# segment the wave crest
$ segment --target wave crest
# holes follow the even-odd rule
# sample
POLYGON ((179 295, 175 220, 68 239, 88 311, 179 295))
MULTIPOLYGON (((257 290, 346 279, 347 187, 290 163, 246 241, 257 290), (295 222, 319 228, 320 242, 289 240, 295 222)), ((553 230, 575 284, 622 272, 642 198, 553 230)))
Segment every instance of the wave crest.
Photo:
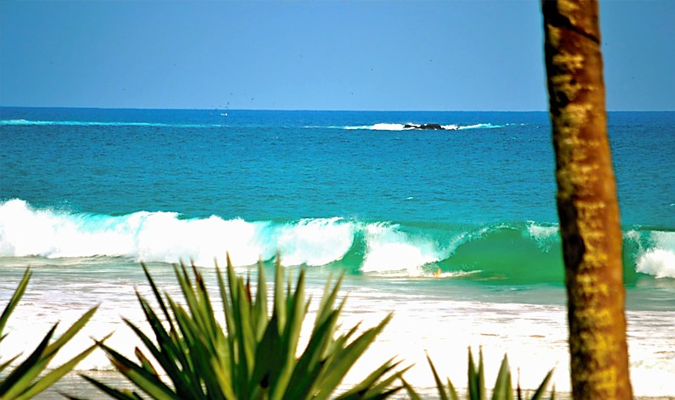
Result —
POLYGON ((657 278, 675 278, 675 232, 657 231, 634 231, 629 232, 627 236, 635 242, 638 246, 638 253, 636 263, 636 271, 645 274, 651 275, 657 278))
MULTIPOLYGON (((471 279, 498 279, 514 282, 562 282, 563 269, 558 227, 534 222, 472 226, 461 226, 449 224, 401 224, 379 221, 369 222, 339 218, 314 218, 280 222, 270 221, 247 221, 240 218, 225 219, 215 215, 205 218, 187 218, 175 212, 154 212, 140 211, 120 216, 80 213, 45 208, 38 210, 19 198, 0 203, 0 257, 86 258, 91 257, 123 257, 137 261, 171 263, 190 260, 199 265, 213 265, 214 259, 224 260, 228 255, 236 266, 254 265, 259 259, 271 262, 279 252, 283 255, 285 265, 319 266, 336 264, 358 273, 392 276, 459 276, 471 272, 471 279)), ((628 255, 624 260, 628 282, 635 281, 637 273, 650 275, 656 278, 675 278, 675 232, 652 230, 631 230, 623 236, 628 255)))

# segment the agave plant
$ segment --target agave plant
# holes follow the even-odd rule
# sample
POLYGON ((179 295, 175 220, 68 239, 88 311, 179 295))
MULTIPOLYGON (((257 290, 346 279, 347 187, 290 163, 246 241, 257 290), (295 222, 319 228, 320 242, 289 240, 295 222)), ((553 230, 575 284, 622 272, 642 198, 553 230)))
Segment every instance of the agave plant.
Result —
MULTIPOLYGON (((333 398, 343 400, 370 399, 385 399, 402 388, 391 385, 400 376, 394 370, 398 364, 391 358, 354 387, 336 396, 336 391, 346 374, 392 318, 391 314, 374 327, 358 333, 358 326, 338 334, 338 318, 345 301, 335 305, 342 278, 331 288, 331 280, 327 281, 306 348, 297 356, 302 326, 308 312, 309 302, 305 300, 305 271, 301 269, 295 288, 291 288, 290 273, 288 286, 284 289, 284 272, 278 260, 276 265, 274 294, 271 315, 268 311, 267 286, 262 262, 258 264, 257 293, 252 294, 250 278, 238 277, 228 257, 226 283, 216 264, 216 273, 224 315, 225 330, 218 322, 202 276, 193 264, 191 275, 183 264, 173 267, 185 301, 185 307, 174 301, 168 293, 161 295, 146 267, 142 265, 160 309, 155 309, 137 292, 137 296, 154 336, 154 341, 132 322, 124 320, 148 350, 148 356, 139 348, 135 348, 135 362, 102 343, 101 347, 107 354, 115 368, 138 388, 153 399, 230 399, 293 400, 333 398)), ((141 399, 137 391, 119 390, 87 376, 83 377, 108 395, 120 400, 141 399)))
MULTIPOLYGON (((485 385, 483 356, 481 350, 479 353, 479 362, 477 368, 471 351, 469 348, 468 383, 468 387, 467 400, 485 400, 487 396, 485 385)), ((514 400, 514 393, 509 365, 507 356, 505 355, 501 364, 492 394, 492 400, 514 400)), ((430 357, 427 354, 427 359, 433 375, 439 395, 440 400, 459 400, 459 396, 450 379, 447 379, 447 388, 444 386, 430 357)), ((553 370, 550 370, 542 382, 529 400, 539 400, 543 399, 544 393, 552 377, 553 370)), ((411 400, 422 400, 415 390, 402 378, 401 379, 411 400)), ((523 400, 523 392, 518 384, 515 397, 519 400, 523 400)), ((550 400, 554 400, 555 396, 554 388, 551 392, 550 400)))
MULTIPOLYGON (((6 374, 4 370, 9 370, 10 365, 19 359, 20 354, 0 364, 0 373, 5 377, 0 380, 0 400, 19 400, 30 399, 45 390, 74 368, 77 364, 96 348, 95 344, 74 357, 69 361, 41 376, 46 370, 50 362, 64 345, 74 337, 96 312, 96 307, 89 310, 64 333, 60 337, 50 344, 58 325, 57 323, 51 328, 36 349, 23 361, 6 374)), ((11 314, 18 304, 28 285, 32 273, 28 267, 9 302, 0 316, 0 343, 6 336, 3 331, 11 314)))

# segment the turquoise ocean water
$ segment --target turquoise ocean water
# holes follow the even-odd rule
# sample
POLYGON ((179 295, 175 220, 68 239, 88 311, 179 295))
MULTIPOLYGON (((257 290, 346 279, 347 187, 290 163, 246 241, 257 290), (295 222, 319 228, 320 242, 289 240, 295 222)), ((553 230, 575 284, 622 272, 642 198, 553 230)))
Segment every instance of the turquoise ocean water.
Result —
MULTIPOLYGON (((395 317, 371 358, 387 353, 420 364, 411 370, 411 380, 422 386, 433 384, 423 362, 425 349, 439 362, 440 370, 462 386, 467 346, 480 347, 496 364, 507 350, 513 366, 520 368, 526 385, 542 379, 541 372, 556 365, 556 387, 568 388, 563 276, 555 203, 554 159, 547 113, 473 112, 365 112, 202 110, 138 110, 1 108, 0 123, 0 302, 5 302, 27 264, 36 271, 24 308, 41 318, 17 317, 11 328, 24 334, 10 335, 12 350, 28 349, 48 324, 78 316, 87 306, 102 305, 89 334, 99 337, 114 329, 113 343, 130 346, 131 336, 120 323, 120 316, 142 318, 135 305, 133 286, 144 287, 138 261, 148 262, 159 280, 171 288, 171 263, 191 260, 207 270, 228 254, 243 273, 259 259, 272 263, 279 251, 285 266, 308 266, 310 282, 319 294, 328 274, 344 272, 353 312, 346 314, 347 321, 373 321, 393 310, 395 317), (443 131, 405 129, 406 122, 443 124, 443 131)), ((609 128, 624 234, 624 268, 627 291, 632 374, 637 395, 675 395, 675 112, 609 113, 609 128)), ((102 354, 82 362, 80 369, 108 369, 102 354)), ((1 358, 12 353, 2 343, 1 358)))

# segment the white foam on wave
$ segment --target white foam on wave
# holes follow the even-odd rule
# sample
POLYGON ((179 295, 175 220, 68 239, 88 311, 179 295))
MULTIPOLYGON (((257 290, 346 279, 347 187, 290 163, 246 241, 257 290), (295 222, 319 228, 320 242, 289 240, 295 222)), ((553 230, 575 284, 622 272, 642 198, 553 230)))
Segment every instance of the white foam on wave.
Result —
POLYGON ((539 248, 545 251, 549 251, 551 245, 559 236, 559 230, 558 226, 552 225, 541 225, 536 223, 530 220, 527 224, 527 231, 529 235, 537 244, 539 248))
MULTIPOLYGON (((254 265, 258 260, 272 260, 278 252, 282 254, 285 265, 321 266, 342 260, 350 251, 356 239, 362 237, 364 246, 361 270, 365 273, 412 276, 421 276, 435 273, 429 265, 449 258, 464 244, 478 240, 495 230, 504 229, 502 225, 481 227, 475 230, 461 230, 443 238, 440 242, 433 232, 412 231, 392 223, 366 223, 338 218, 317 218, 279 223, 268 221, 246 221, 240 218, 226 219, 214 215, 207 218, 185 219, 175 212, 150 212, 142 211, 120 216, 99 215, 48 209, 35 209, 19 198, 0 203, 0 257, 29 257, 33 256, 56 259, 95 257, 122 257, 137 261, 172 263, 181 260, 206 266, 213 265, 214 259, 224 261, 228 255, 236 266, 254 265)), ((639 244, 635 267, 637 272, 660 278, 675 278, 675 232, 649 231, 629 231, 625 237, 639 244)), ((548 251, 559 235, 557 226, 547 226, 530 222, 523 234, 529 236, 544 251, 548 251)))
POLYGON ((637 271, 651 275, 657 278, 675 278, 675 253, 670 251, 659 249, 650 249, 640 257, 637 263, 637 271))
POLYGON ((642 244, 640 238, 640 233, 636 231, 631 231, 626 234, 627 238, 636 241, 640 247, 640 253, 637 258, 636 263, 636 271, 642 273, 651 275, 657 278, 675 278, 675 232, 655 231, 648 231, 647 245, 642 244))
POLYGON ((46 209, 35 209, 23 200, 15 199, 0 203, 0 257, 40 257, 58 259, 96 257, 124 257, 136 261, 173 263, 180 260, 203 266, 213 265, 214 260, 224 260, 229 256, 235 266, 253 265, 260 259, 267 261, 282 253, 284 265, 298 265, 319 266, 342 260, 349 252, 357 237, 363 237, 364 250, 361 270, 368 273, 399 274, 417 276, 433 273, 423 269, 424 265, 446 259, 463 243, 481 236, 482 231, 472 233, 460 232, 445 243, 439 244, 431 234, 405 232, 399 225, 387 223, 366 223, 338 218, 316 218, 278 223, 267 221, 250 222, 239 218, 225 219, 215 215, 207 218, 185 219, 175 212, 150 212, 142 211, 120 216, 98 215, 46 209))
POLYGON ((424 273, 421 267, 426 264, 438 261, 446 257, 446 251, 440 250, 430 238, 414 237, 400 230, 398 225, 377 223, 365 226, 366 253, 361 270, 367 273, 389 273, 403 270, 409 276, 419 276, 424 273))
POLYGON ((480 124, 476 124, 464 126, 460 126, 458 129, 464 130, 467 129, 490 129, 501 128, 504 126, 500 125, 494 125, 490 123, 478 123, 480 124))
POLYGON ((223 260, 228 256, 236 266, 253 265, 260 259, 269 260, 281 250, 286 265, 322 265, 341 259, 352 246, 354 225, 338 218, 303 220, 282 225, 264 221, 249 222, 238 218, 227 220, 217 216, 199 219, 181 219, 179 214, 170 212, 137 212, 122 216, 80 214, 48 209, 34 209, 23 200, 15 199, 0 204, 0 257, 20 257, 37 256, 49 258, 86 257, 98 256, 117 257, 129 257, 140 261, 173 263, 178 260, 193 261, 199 265, 212 265, 214 259, 223 260))
POLYGON ((311 266, 321 266, 340 259, 349 251, 353 243, 355 228, 354 223, 348 223, 340 218, 303 219, 296 224, 287 224, 280 229, 276 242, 285 264, 296 265, 305 264, 311 266))
POLYGON ((140 227, 137 237, 138 244, 135 250, 139 254, 132 254, 140 259, 165 262, 174 262, 179 259, 191 259, 199 265, 209 265, 214 259, 225 260, 228 254, 234 265, 252 265, 262 256, 270 256, 269 251, 261 244, 259 232, 263 227, 260 223, 251 223, 240 219, 224 220, 216 215, 205 219, 185 220, 178 219, 176 214, 168 213, 152 213, 140 227))
POLYGON ((424 268, 430 264, 450 258, 461 246, 481 239, 493 232, 506 228, 508 226, 502 224, 486 226, 473 230, 463 230, 455 232, 440 242, 432 236, 422 233, 413 234, 402 229, 400 225, 387 223, 373 223, 363 227, 366 246, 365 257, 361 268, 363 272, 374 274, 404 276, 412 277, 431 276, 448 278, 481 272, 477 270, 442 273, 436 268, 424 268))
POLYGON ((346 129, 351 130, 370 130, 391 131, 401 131, 405 129, 404 124, 392 123, 378 123, 373 125, 351 126, 347 126, 346 129))
POLYGON ((87 222, 84 215, 70 215, 65 213, 48 210, 35 210, 22 200, 11 200, 0 205, 0 256, 19 257, 35 255, 54 258, 63 257, 78 257, 103 254, 114 256, 127 255, 133 245, 128 234, 129 227, 123 220, 113 217, 103 221, 95 218, 87 222))

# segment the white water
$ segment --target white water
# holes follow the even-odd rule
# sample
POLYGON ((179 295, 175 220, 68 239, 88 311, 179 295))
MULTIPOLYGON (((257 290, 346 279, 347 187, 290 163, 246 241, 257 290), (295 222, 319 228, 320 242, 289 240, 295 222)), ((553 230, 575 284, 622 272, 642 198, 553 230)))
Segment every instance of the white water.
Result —
MULTIPOLYGON (((468 347, 472 347, 475 355, 481 347, 485 357, 488 386, 493 382, 503 355, 508 353, 515 380, 518 370, 523 388, 535 388, 550 368, 555 368, 554 382, 558 392, 569 391, 566 317, 562 289, 535 289, 524 291, 512 291, 507 288, 502 292, 457 286, 438 287, 430 278, 375 278, 363 276, 348 276, 341 292, 350 295, 342 317, 342 327, 346 329, 363 320, 363 328, 374 325, 393 310, 394 318, 381 336, 348 378, 346 383, 353 383, 388 358, 395 356, 414 367, 406 373, 407 380, 417 388, 428 388, 434 385, 425 357, 428 352, 442 376, 447 376, 459 387, 465 386, 468 347)), ((101 338, 114 331, 107 344, 131 357, 138 341, 121 320, 125 317, 147 329, 134 295, 134 286, 146 297, 152 297, 139 266, 126 264, 115 265, 102 259, 53 261, 35 259, 33 279, 23 300, 10 320, 7 337, 0 350, 0 359, 6 359, 20 352, 30 353, 53 323, 61 321, 59 333, 92 306, 99 304, 99 309, 91 322, 54 362, 60 363, 91 344, 90 337, 101 338)), ((632 381, 635 394, 641 396, 665 396, 675 394, 675 311, 628 311, 632 381)), ((23 272, 22 260, 4 260, 0 275, 0 304, 5 304, 23 272)), ((149 267, 159 286, 178 298, 178 289, 168 265, 154 264, 149 267)), ((309 319, 319 300, 327 275, 319 269, 308 275, 308 291, 314 298, 309 319)), ((111 370, 110 363, 98 350, 79 365, 77 370, 111 370)), ((205 268, 205 276, 211 288, 212 298, 216 298, 215 279, 210 270, 205 268)))
MULTIPOLYGON (((427 264, 449 259, 460 246, 479 240, 496 231, 514 229, 504 224, 470 228, 451 233, 440 239, 434 236, 434 232, 421 230, 386 222, 365 222, 340 218, 316 218, 285 222, 257 221, 246 221, 239 218, 225 219, 214 215, 207 218, 184 219, 176 212, 151 212, 141 211, 119 216, 101 215, 35 208, 19 198, 0 202, 0 257, 25 257, 36 256, 53 259, 87 257, 123 257, 136 261, 173 263, 178 260, 192 261, 201 266, 211 266, 214 259, 225 260, 228 254, 236 266, 254 265, 259 259, 272 260, 279 251, 284 255, 284 262, 288 265, 320 266, 341 260, 349 253, 358 237, 362 237, 365 245, 361 271, 373 274, 401 274, 414 277, 436 273, 424 268, 427 264)), ((625 237, 638 245, 635 268, 637 272, 660 278, 675 278, 675 232, 630 230, 625 237)), ((542 252, 547 253, 556 242, 558 231, 557 226, 547 226, 529 222, 523 235, 535 242, 542 252)))

